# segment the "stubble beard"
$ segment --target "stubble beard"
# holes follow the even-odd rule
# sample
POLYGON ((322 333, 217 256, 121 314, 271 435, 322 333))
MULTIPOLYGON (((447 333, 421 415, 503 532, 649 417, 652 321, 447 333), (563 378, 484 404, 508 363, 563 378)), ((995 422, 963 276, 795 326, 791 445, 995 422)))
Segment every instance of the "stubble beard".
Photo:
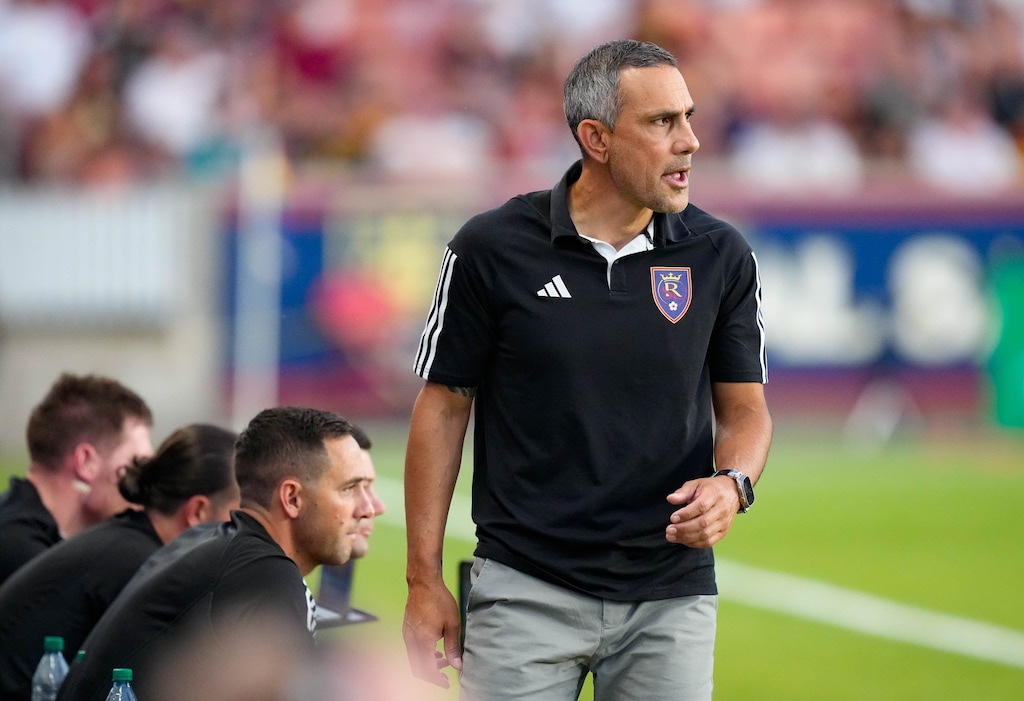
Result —
POLYGON ((667 185, 659 176, 658 185, 651 194, 651 198, 652 202, 647 205, 650 209, 659 213, 670 214, 681 212, 688 206, 689 200, 689 184, 687 181, 687 187, 681 190, 667 185))
POLYGON ((318 514, 307 514, 300 518, 296 538, 296 542, 307 558, 316 564, 339 565, 348 561, 352 555, 354 543, 339 529, 329 530, 322 526, 318 527, 318 514))
POLYGON ((627 172, 617 171, 613 167, 612 178, 621 192, 628 192, 633 200, 645 208, 658 213, 669 214, 681 212, 689 205, 689 188, 678 190, 670 187, 658 175, 656 181, 645 189, 637 184, 645 181, 636 174, 627 172))

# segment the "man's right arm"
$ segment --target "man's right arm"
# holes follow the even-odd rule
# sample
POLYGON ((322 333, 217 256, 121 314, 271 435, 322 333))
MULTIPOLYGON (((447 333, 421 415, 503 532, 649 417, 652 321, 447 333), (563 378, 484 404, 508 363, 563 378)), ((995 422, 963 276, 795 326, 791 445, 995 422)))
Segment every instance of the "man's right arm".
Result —
POLYGON ((409 591, 403 627, 403 634, 412 670, 416 676, 442 687, 449 688, 449 679, 439 670, 448 665, 461 670, 459 609, 454 597, 444 584, 442 564, 445 525, 461 463, 463 445, 476 388, 449 387, 428 381, 421 390, 413 407, 405 464, 405 498, 407 541, 407 580, 409 591), (444 641, 444 654, 441 658, 436 651, 438 639, 444 641))

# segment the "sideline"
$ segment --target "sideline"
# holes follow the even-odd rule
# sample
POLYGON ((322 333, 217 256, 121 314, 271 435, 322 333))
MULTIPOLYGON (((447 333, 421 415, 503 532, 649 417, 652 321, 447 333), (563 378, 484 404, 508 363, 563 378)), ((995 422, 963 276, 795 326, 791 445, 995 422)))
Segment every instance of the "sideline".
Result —
POLYGON ((1024 669, 1024 633, 995 625, 898 603, 884 598, 802 577, 766 570, 720 559, 716 563, 721 597, 739 603, 879 637, 1024 669))
MULTIPOLYGON (((899 603, 876 596, 806 578, 758 568, 719 558, 716 563, 721 598, 745 605, 784 614, 869 635, 1024 669, 1024 633, 1003 627, 899 603)), ((474 539, 474 529, 470 517, 470 500, 456 493, 449 514, 447 536, 469 541, 474 539)), ((392 513, 400 513, 404 525, 404 500, 401 480, 379 476, 376 488, 392 513)))

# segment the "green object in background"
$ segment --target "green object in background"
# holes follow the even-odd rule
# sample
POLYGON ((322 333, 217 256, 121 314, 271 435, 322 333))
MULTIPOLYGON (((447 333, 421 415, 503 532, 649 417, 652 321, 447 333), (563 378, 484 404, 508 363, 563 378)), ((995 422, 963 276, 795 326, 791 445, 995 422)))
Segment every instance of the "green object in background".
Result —
POLYGON ((990 273, 1000 320, 1000 331, 997 343, 988 362, 988 366, 991 382, 994 417, 998 425, 1015 428, 1024 428, 1024 256, 1015 256, 994 262, 990 273))

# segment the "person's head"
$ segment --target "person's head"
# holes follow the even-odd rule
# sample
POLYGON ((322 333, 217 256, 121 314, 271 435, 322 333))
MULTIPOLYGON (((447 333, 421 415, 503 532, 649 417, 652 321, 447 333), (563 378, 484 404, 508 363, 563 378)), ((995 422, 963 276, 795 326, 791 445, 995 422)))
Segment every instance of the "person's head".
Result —
POLYGON ((237 437, 235 433, 212 425, 198 423, 180 428, 166 438, 152 457, 135 459, 126 469, 119 483, 119 491, 128 502, 141 505, 148 514, 162 516, 161 523, 173 523, 178 526, 168 540, 186 528, 203 522, 228 520, 230 510, 239 506, 239 491, 234 474, 234 443, 237 437))
POLYGON ((385 505, 374 490, 375 472, 370 451, 372 442, 367 433, 358 425, 354 425, 352 434, 361 450, 361 457, 371 478, 368 490, 373 506, 373 513, 361 519, 357 536, 352 545, 351 558, 361 558, 368 554, 369 548, 369 539, 372 534, 375 517, 384 513, 385 505))
POLYGON ((589 161, 605 164, 616 188, 632 201, 655 211, 666 212, 680 211, 688 204, 687 175, 691 156, 700 146, 689 124, 694 105, 673 55, 655 44, 633 40, 617 40, 600 45, 578 60, 565 82, 563 95, 565 118, 581 150, 585 164, 589 161))
POLYGON ((85 496, 79 521, 86 524, 104 519, 126 508, 128 504, 120 495, 117 485, 121 470, 136 457, 151 455, 153 451, 150 434, 153 419, 151 410, 140 396, 115 380, 97 375, 76 375, 65 373, 57 379, 41 402, 32 410, 26 429, 27 444, 32 465, 30 471, 44 477, 66 474, 85 496))
POLYGON ((293 557, 304 574, 321 564, 342 564, 350 558, 361 520, 375 513, 369 487, 374 476, 362 457, 362 450, 353 436, 353 426, 346 419, 331 412, 301 407, 278 407, 260 411, 240 434, 235 447, 235 466, 242 508, 269 515, 274 520, 287 522, 293 557))

